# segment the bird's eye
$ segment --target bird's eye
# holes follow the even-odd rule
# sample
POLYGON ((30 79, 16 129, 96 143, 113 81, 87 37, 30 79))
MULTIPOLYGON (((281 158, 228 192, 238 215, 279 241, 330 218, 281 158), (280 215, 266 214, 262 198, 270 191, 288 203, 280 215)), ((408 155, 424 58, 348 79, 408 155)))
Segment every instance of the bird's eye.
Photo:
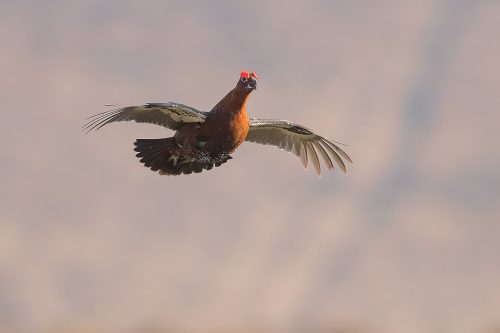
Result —
POLYGON ((243 82, 246 82, 247 80, 247 78, 246 77, 242 77, 239 79, 243 82))

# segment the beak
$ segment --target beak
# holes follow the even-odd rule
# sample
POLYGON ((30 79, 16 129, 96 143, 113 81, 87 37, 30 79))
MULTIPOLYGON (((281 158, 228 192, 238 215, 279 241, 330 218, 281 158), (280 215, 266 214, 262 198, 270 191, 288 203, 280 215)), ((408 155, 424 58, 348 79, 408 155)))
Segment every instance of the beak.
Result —
POLYGON ((252 89, 252 90, 256 90, 257 88, 257 82, 255 78, 254 77, 250 77, 248 81, 248 87, 252 89))

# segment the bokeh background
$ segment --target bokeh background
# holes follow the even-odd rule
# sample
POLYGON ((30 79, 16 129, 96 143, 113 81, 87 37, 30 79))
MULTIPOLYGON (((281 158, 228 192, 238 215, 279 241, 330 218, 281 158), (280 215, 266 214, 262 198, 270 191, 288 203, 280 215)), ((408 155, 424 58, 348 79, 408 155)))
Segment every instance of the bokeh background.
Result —
POLYGON ((53 1, 0 1, 0 89, 2 116, 0 123, 0 332, 441 332, 499 332, 500 320, 500 2, 484 0, 356 1, 99 1, 95 0, 53 1), (298 158, 269 146, 245 143, 227 165, 202 174, 163 178, 140 165, 132 150, 133 139, 171 136, 172 132, 158 126, 127 123, 112 124, 89 136, 80 133, 85 117, 110 109, 105 104, 127 105, 175 100, 207 111, 234 86, 242 69, 258 71, 259 89, 250 97, 250 116, 288 119, 309 127, 329 138, 344 142, 355 163, 347 177, 337 170, 318 179, 313 171, 304 172, 298 158))

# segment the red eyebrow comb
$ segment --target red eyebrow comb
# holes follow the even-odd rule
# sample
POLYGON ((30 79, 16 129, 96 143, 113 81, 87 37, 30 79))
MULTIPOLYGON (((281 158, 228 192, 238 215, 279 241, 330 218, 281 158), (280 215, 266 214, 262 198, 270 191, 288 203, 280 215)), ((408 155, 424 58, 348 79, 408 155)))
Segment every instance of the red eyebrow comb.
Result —
POLYGON ((240 74, 240 78, 243 77, 247 79, 249 79, 250 75, 248 72, 244 71, 243 70, 240 74))

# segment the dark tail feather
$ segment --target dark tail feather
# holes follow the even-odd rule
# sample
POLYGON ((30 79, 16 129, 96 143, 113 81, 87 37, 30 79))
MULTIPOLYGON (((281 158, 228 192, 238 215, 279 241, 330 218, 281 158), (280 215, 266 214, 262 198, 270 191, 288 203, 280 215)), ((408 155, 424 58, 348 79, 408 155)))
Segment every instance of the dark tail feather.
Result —
POLYGON ((170 138, 154 139, 138 139, 134 142, 136 155, 144 165, 154 171, 158 171, 163 175, 178 175, 183 174, 198 173, 204 170, 211 170, 215 164, 216 168, 232 157, 228 156, 225 159, 212 162, 200 161, 182 155, 182 148, 177 145, 174 137, 170 138))

